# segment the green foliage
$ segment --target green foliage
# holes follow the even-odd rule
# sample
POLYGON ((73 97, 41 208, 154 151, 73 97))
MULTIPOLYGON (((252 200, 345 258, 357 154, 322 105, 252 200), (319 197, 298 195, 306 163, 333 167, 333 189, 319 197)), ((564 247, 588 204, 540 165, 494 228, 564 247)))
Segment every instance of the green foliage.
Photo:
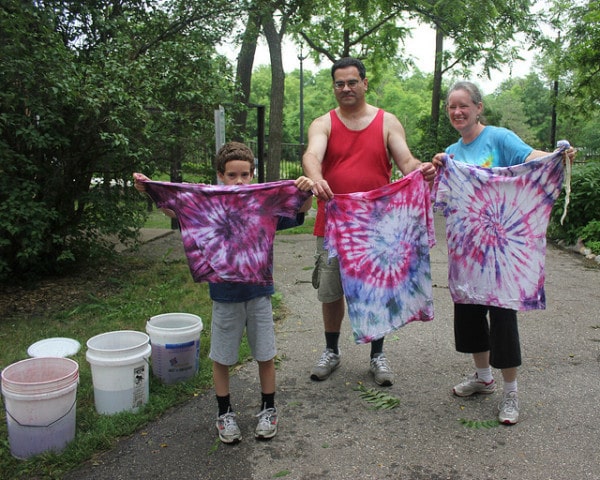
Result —
POLYGON ((597 111, 599 107, 598 102, 590 101, 590 99, 597 99, 600 95, 600 78, 598 74, 598 66, 600 62, 600 2, 594 0, 570 6, 570 15, 569 30, 566 36, 569 40, 569 44, 564 50, 564 60, 573 70, 572 80, 573 84, 572 90, 577 101, 577 105, 584 111, 597 111))
POLYGON ((593 252, 600 255, 600 219, 596 220, 592 220, 579 230, 579 236, 582 240, 587 248, 588 248, 593 252))
POLYGON ((567 210, 567 214, 562 225, 560 223, 565 203, 565 193, 564 188, 557 200, 552 211, 548 230, 550 238, 562 239, 573 244, 582 237, 589 241, 600 241, 600 193, 600 161, 591 161, 582 165, 573 165, 570 200, 567 210))
MULTIPOLYGON (((587 241, 585 245, 586 245, 586 247, 590 249, 592 253, 596 255, 600 255, 600 241, 587 241)), ((596 234, 595 238, 599 238, 600 234, 596 234)))
POLYGON ((140 206, 139 197, 129 184, 132 172, 168 171, 173 165, 212 141, 213 108, 230 97, 231 85, 229 67, 214 52, 213 43, 230 25, 237 6, 223 0, 212 0, 190 9, 176 1, 140 3, 125 1, 121 9, 106 8, 102 3, 82 6, 71 2, 23 2, 8 0, 0 10, 0 172, 0 282, 60 272, 73 264, 111 251, 109 239, 132 240, 144 219, 144 209, 140 206), (91 188, 92 178, 101 178, 100 185, 91 188))
POLYGON ((281 478, 291 474, 291 471, 290 471, 286 469, 278 472, 273 475, 273 478, 281 478))
POLYGON ((315 60, 320 60, 323 55, 332 62, 342 57, 353 56, 369 62, 368 68, 374 71, 383 68, 389 59, 395 57, 398 49, 399 41, 406 37, 410 31, 397 21, 404 10, 404 6, 381 0, 373 1, 349 0, 343 3, 331 2, 310 2, 310 10, 291 28, 314 45, 318 45, 320 49, 310 51, 315 60))
POLYGON ((372 408, 377 410, 381 409, 386 410, 396 408, 400 403, 400 399, 389 394, 372 388, 366 388, 364 385, 360 384, 354 389, 359 392, 360 397, 372 405, 372 408))
POLYGON ((199 163, 187 162, 182 165, 182 170, 184 177, 189 181, 195 183, 211 184, 215 183, 215 169, 212 162, 203 162, 199 163))
POLYGON ((541 150, 551 150, 555 147, 550 144, 550 124, 552 109, 551 91, 542 83, 536 74, 532 73, 525 78, 505 80, 497 91, 485 98, 485 116, 490 124, 507 128, 513 131, 527 143, 541 150))

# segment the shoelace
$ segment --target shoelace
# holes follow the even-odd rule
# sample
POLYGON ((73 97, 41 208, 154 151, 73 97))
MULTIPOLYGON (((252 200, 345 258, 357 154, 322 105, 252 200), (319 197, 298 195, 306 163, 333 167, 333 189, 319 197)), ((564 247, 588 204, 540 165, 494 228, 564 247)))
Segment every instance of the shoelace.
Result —
POLYGON ((512 412, 518 409, 518 401, 516 397, 514 396, 507 395, 502 401, 500 404, 500 410, 502 410, 506 412, 512 412))
POLYGON ((223 422, 224 430, 227 431, 231 429, 231 428, 235 428, 237 427, 235 419, 233 413, 228 413, 223 416, 223 422))
POLYGON ((275 413, 276 412, 274 408, 269 408, 260 412, 255 416, 259 418, 259 423, 260 425, 264 425, 266 424, 267 426, 271 424, 271 419, 272 417, 275 413))
POLYGON ((388 364, 387 363, 387 359, 383 356, 378 356, 373 359, 378 369, 379 370, 385 372, 389 372, 391 371, 388 364))
POLYGON ((322 355, 318 363, 316 364, 319 366, 326 366, 328 362, 329 364, 330 356, 332 359, 334 354, 335 355, 333 352, 325 351, 322 355))

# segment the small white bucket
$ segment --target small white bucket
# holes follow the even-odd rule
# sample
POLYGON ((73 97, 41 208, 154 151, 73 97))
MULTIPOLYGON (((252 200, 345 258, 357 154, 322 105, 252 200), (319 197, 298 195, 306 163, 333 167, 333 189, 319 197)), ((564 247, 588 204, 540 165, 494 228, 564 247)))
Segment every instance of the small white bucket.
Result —
POLYGON ((181 313, 169 313, 151 317, 146 326, 146 330, 149 335, 152 348, 152 368, 154 375, 166 384, 170 384, 189 379, 197 373, 199 368, 200 344, 200 336, 203 326, 201 318, 193 314, 181 313))
POLYGON ((2 372, 2 391, 5 405, 9 440, 11 455, 22 460, 48 451, 61 452, 75 436, 76 410, 76 394, 79 376, 79 365, 71 359, 54 357, 38 357, 23 360, 8 366, 2 372))
POLYGON ((105 333, 94 336, 87 341, 86 359, 91 365, 95 405, 97 412, 103 414, 113 414, 123 411, 137 412, 140 407, 147 403, 149 396, 149 369, 148 360, 151 354, 151 348, 148 335, 142 332, 125 330, 105 333))

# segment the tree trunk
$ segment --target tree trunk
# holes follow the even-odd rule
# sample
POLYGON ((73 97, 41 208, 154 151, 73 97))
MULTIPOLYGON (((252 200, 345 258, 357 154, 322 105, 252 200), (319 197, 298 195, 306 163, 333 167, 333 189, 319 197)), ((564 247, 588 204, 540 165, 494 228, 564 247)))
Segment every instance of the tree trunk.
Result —
POLYGON ((248 105, 251 88, 251 78, 256 48, 260 30, 260 16, 251 12, 249 15, 245 30, 242 39, 242 44, 237 58, 236 77, 236 85, 238 85, 236 92, 236 102, 242 105, 242 107, 235 111, 233 117, 233 122, 235 126, 232 139, 243 142, 245 138, 248 109, 243 106, 248 105))
POLYGON ((280 179, 280 162, 282 149, 284 92, 285 75, 283 67, 281 40, 281 33, 278 33, 275 24, 274 19, 272 15, 265 15, 262 19, 263 30, 266 38, 270 53, 272 82, 271 85, 270 106, 269 127, 268 146, 266 160, 266 181, 275 181, 280 179))
POLYGON ((443 47, 443 42, 444 36, 440 27, 436 24, 436 37, 435 58, 431 110, 431 128, 433 129, 432 133, 435 139, 437 136, 440 115, 441 94, 442 78, 442 69, 443 47))

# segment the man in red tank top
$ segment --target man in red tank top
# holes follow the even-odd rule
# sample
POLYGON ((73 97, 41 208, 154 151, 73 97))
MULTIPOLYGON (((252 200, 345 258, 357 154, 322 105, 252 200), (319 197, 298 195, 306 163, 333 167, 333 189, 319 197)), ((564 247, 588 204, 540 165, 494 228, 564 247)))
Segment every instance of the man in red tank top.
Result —
MULTIPOLYGON (((324 204, 336 194, 369 191, 390 183, 393 161, 404 175, 420 167, 426 180, 432 182, 436 171, 431 163, 422 163, 412 155, 406 142, 404 129, 397 117, 367 103, 365 97, 368 86, 365 67, 359 59, 343 58, 332 65, 333 88, 339 107, 313 120, 308 131, 308 144, 303 157, 303 167, 306 175, 314 182, 313 193, 318 199, 318 208, 314 231, 317 241, 318 256, 313 277, 313 284, 317 291, 322 307, 326 344, 326 348, 312 370, 311 380, 325 380, 340 365, 341 355, 338 345, 342 321, 345 314, 345 302, 337 257, 328 261, 328 254, 323 248, 325 225, 324 204)), ((383 352, 383 338, 371 342, 370 369, 376 383, 383 386, 393 385, 394 375, 383 352)))

